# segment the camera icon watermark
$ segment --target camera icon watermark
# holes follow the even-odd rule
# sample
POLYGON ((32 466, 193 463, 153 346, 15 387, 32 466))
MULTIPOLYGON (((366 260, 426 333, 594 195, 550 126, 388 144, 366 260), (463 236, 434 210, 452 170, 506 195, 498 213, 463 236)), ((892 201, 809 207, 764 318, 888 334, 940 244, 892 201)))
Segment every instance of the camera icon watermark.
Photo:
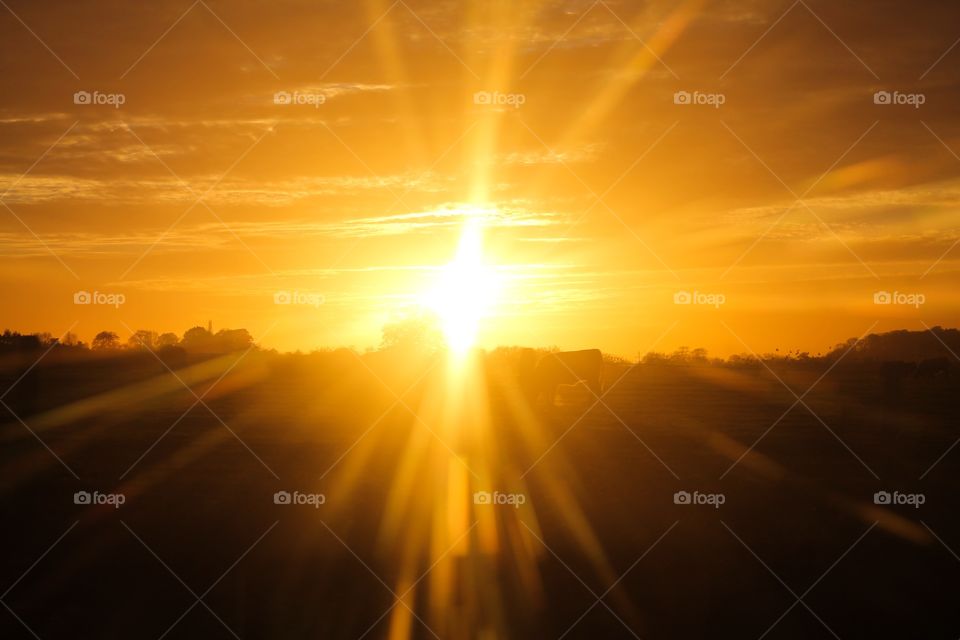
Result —
POLYGON ((125 303, 126 299, 124 294, 120 293, 109 293, 96 291, 90 292, 81 290, 73 293, 73 303, 79 305, 108 305, 117 308, 125 303))
POLYGON ((473 100, 474 104, 484 106, 508 106, 518 110, 526 102, 526 98, 525 94, 517 93, 502 93, 498 91, 478 91, 473 94, 473 100))
POLYGON ((296 291, 284 291, 276 291, 273 296, 274 304, 281 305, 293 305, 312 306, 317 308, 325 302, 325 297, 321 294, 296 291))
POLYGON ((673 493, 673 503, 679 505, 706 505, 711 506, 717 509, 727 501, 723 493, 702 493, 698 491, 689 492, 682 490, 673 493))
POLYGON ((526 503, 526 496, 522 493, 502 493, 498 491, 491 492, 487 491, 478 491, 473 494, 473 501, 475 505, 508 505, 517 508, 526 503))
POLYGON ((308 105, 317 108, 326 102, 326 95, 319 92, 304 92, 296 91, 292 92, 284 91, 279 91, 274 93, 272 102, 276 105, 308 105))
POLYGON ((319 493, 303 493, 299 491, 290 492, 281 490, 274 493, 273 498, 274 504, 281 505, 307 505, 317 509, 326 502, 325 494, 319 493))
POLYGON ((879 491, 873 494, 873 501, 875 505, 894 506, 899 506, 906 505, 918 508, 926 502, 925 494, 921 493, 902 493, 898 491, 889 492, 887 491, 879 491))
POLYGON ((904 105, 911 106, 917 109, 926 102, 926 96, 922 93, 904 93, 897 91, 890 92, 890 91, 881 90, 873 93, 873 102, 877 105, 904 105))
POLYGON ((99 91, 90 92, 83 90, 73 93, 73 103, 76 105, 101 105, 112 106, 118 110, 126 101, 126 96, 122 93, 103 93, 99 91))
POLYGON ((89 492, 87 491, 79 491, 74 493, 73 498, 74 504, 79 505, 91 506, 108 505, 118 509, 126 502, 126 498, 124 494, 120 493, 102 493, 98 491, 89 492))
POLYGON ((902 305, 911 306, 918 308, 925 303, 926 299, 924 294, 920 293, 905 293, 897 291, 890 292, 886 291, 878 291, 873 294, 873 303, 877 305, 902 305))
POLYGON ((673 303, 679 305, 707 305, 717 308, 726 303, 726 298, 724 294, 716 293, 705 293, 694 290, 693 292, 683 290, 673 293, 673 303))
POLYGON ((707 93, 698 91, 690 92, 681 90, 673 93, 673 102, 677 105, 699 105, 710 106, 717 108, 726 103, 726 96, 722 93, 707 93))

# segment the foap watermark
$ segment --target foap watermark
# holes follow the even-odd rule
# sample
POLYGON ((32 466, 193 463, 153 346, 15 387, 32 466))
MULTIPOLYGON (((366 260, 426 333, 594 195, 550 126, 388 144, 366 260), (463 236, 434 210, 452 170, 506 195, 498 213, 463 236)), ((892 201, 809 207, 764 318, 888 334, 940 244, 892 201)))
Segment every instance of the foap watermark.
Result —
POLYGON ((902 305, 913 306, 917 308, 925 303, 925 295, 921 293, 907 293, 896 291, 891 292, 885 291, 878 291, 873 294, 873 303, 879 305, 902 305))
POLYGON ((681 90, 673 93, 673 102, 677 105, 698 105, 711 106, 717 109, 727 101, 724 93, 708 93, 697 91, 690 92, 681 90))
POLYGON ((484 491, 478 491, 473 494, 473 501, 475 505, 509 505, 517 508, 526 503, 526 496, 522 493, 504 493, 497 491, 492 492, 484 491))
POLYGON ((526 100, 525 94, 517 93, 504 93, 497 91, 478 91, 473 94, 473 101, 475 105, 492 106, 501 106, 512 107, 516 109, 525 104, 526 100))
POLYGON ((673 493, 673 503, 679 505, 708 505, 717 509, 726 502, 725 494, 721 493, 702 493, 698 491, 689 492, 681 490, 673 493))
POLYGON ((105 93, 98 91, 89 92, 81 89, 73 94, 73 102, 77 105, 101 105, 112 106, 118 109, 127 101, 124 93, 105 93))
POLYGON ((925 503, 926 499, 924 493, 904 493, 897 491, 890 492, 886 491, 879 491, 873 494, 873 501, 875 505, 898 506, 906 505, 918 508, 925 503))
POLYGON ((89 492, 87 491, 76 491, 73 496, 73 502, 77 505, 87 505, 91 506, 96 505, 108 505, 118 509, 126 502, 126 498, 124 494, 120 493, 102 493, 98 491, 89 492))
POLYGON ((724 294, 716 293, 703 293, 696 290, 692 292, 683 290, 675 292, 673 295, 674 304, 681 305, 708 305, 717 308, 726 303, 726 298, 724 294))
POLYGON ((73 303, 79 305, 109 305, 117 308, 125 303, 126 299, 124 294, 120 293, 109 293, 96 291, 92 292, 84 291, 78 291, 73 294, 73 303))
POLYGON ((325 298, 322 294, 296 291, 278 291, 273 295, 274 303, 278 305, 298 305, 318 307, 325 302, 325 298))
POLYGON ((273 94, 273 103, 277 105, 308 105, 317 108, 326 102, 326 95, 319 92, 304 92, 296 91, 292 92, 284 91, 279 91, 273 94))
POLYGON ((303 493, 299 491, 287 492, 289 491, 278 491, 273 496, 273 503, 279 505, 304 505, 311 506, 316 509, 321 505, 325 504, 326 498, 324 494, 320 493, 303 493))
POLYGON ((880 90, 873 93, 873 103, 879 105, 904 105, 911 106, 917 109, 926 102, 926 96, 922 93, 905 93, 898 91, 891 91, 880 90))

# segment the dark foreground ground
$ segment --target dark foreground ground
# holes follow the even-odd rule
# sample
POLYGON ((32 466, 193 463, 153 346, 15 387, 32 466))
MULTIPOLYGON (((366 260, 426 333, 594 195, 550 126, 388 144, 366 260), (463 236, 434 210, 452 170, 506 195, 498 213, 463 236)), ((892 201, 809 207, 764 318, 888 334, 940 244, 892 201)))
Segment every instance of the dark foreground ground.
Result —
MULTIPOLYGON (((785 366, 651 365, 607 368, 608 381, 625 374, 596 407, 583 388, 566 389, 554 411, 525 412, 509 368, 492 364, 461 385, 441 365, 335 355, 287 357, 255 353, 206 361, 167 359, 176 376, 148 353, 121 360, 48 356, 2 398, 2 542, 0 638, 493 638, 957 638, 960 634, 960 518, 957 513, 960 447, 945 454, 960 435, 959 379, 912 379, 886 387, 876 366, 840 363, 807 392, 830 363, 785 366), (273 503, 275 491, 324 494, 319 507, 273 503), (475 490, 522 495, 522 506, 473 504, 475 490), (77 491, 124 495, 121 507, 74 504, 77 491), (923 495, 922 506, 873 504, 878 491, 923 495), (674 504, 678 492, 722 495, 723 505, 674 504)), ((0 388, 6 390, 25 372, 32 358, 7 356, 0 388)))

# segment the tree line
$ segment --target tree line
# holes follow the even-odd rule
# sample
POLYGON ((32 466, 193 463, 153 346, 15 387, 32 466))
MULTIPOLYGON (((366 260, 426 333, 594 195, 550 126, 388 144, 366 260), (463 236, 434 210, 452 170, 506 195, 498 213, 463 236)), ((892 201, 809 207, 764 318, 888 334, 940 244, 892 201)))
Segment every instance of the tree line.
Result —
POLYGON ((75 334, 69 332, 60 338, 55 337, 48 333, 22 334, 18 332, 7 330, 0 334, 0 351, 25 351, 55 347, 106 352, 115 351, 159 351, 175 349, 201 353, 212 352, 226 352, 249 349, 254 345, 253 338, 246 329, 221 329, 215 333, 202 326, 196 326, 185 331, 182 337, 172 332, 159 333, 151 330, 137 330, 125 340, 121 339, 120 335, 113 331, 99 331, 89 344, 79 340, 75 334))

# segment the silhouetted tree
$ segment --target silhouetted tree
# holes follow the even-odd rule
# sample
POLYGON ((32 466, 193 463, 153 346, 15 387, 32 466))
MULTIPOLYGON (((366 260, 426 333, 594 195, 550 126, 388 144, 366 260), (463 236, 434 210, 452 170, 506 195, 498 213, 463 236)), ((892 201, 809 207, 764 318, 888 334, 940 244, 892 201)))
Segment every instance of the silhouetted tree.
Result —
POLYGON ((137 349, 152 350, 156 348, 157 344, 157 335, 155 332, 141 329, 136 331, 128 340, 128 346, 133 349, 137 349))
POLYGON ((435 351, 441 348, 444 343, 441 330, 435 317, 423 315, 416 315, 407 317, 385 324, 382 329, 382 335, 381 350, 394 349, 407 349, 423 351, 435 351))
POLYGON ((223 329, 214 334, 204 327, 197 326, 186 331, 180 344, 185 350, 196 353, 224 353, 232 351, 249 349, 253 344, 253 338, 246 329, 223 329))
POLYGON ((119 345, 119 337, 115 332, 109 331, 101 331, 95 336, 92 344, 92 348, 98 350, 116 349, 119 345))
POLYGON ((858 342, 852 338, 838 345, 826 356, 830 359, 837 359, 850 349, 847 358, 853 360, 857 359, 881 361, 903 361, 916 362, 924 359, 942 357, 953 357, 950 351, 957 352, 960 347, 960 332, 955 329, 946 329, 936 326, 927 331, 898 330, 880 334, 871 334, 858 342))
POLYGON ((58 338, 57 338, 48 332, 44 332, 35 334, 42 346, 49 346, 58 343, 58 338))
POLYGON ((23 335, 17 332, 12 332, 6 329, 0 338, 0 346, 5 350, 32 350, 41 348, 41 339, 36 335, 23 335))
POLYGON ((171 332, 166 332, 158 336, 156 343, 159 348, 175 346, 178 344, 179 340, 178 336, 171 332))
POLYGON ((188 350, 201 352, 206 351, 211 351, 213 335, 205 328, 198 325, 187 330, 184 334, 182 341, 182 346, 188 350))
POLYGON ((247 330, 242 329, 221 329, 214 337, 214 344, 217 351, 228 351, 247 350, 253 343, 253 339, 247 330))

